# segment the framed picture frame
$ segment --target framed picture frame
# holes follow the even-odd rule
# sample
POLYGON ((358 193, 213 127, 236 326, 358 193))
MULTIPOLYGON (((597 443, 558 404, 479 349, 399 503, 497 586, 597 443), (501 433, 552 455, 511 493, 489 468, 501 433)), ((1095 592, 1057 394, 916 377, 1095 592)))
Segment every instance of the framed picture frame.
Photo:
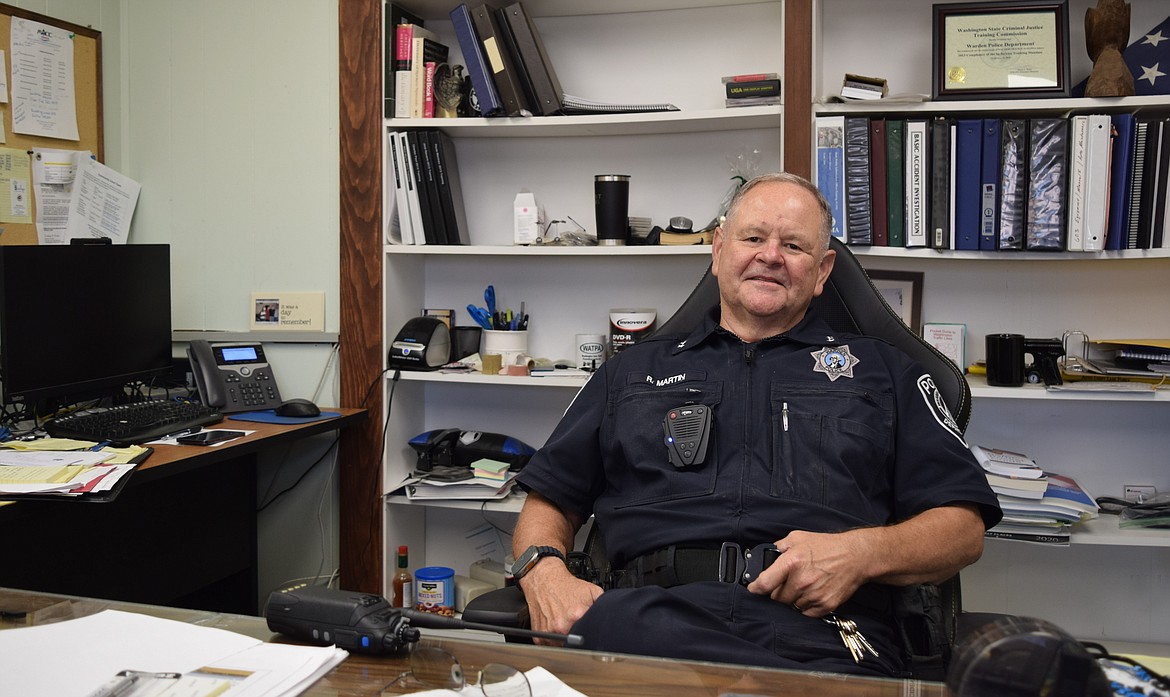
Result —
POLYGON ((1052 2, 971 2, 934 4, 932 28, 932 99, 937 100, 1023 99, 1069 97, 1071 88, 1069 78, 1069 21, 1067 0, 1052 2))
POLYGON ((922 324, 921 315, 923 280, 924 274, 920 272, 886 271, 866 269, 866 272, 873 284, 895 313, 899 315, 907 326, 917 333, 921 333, 922 324))

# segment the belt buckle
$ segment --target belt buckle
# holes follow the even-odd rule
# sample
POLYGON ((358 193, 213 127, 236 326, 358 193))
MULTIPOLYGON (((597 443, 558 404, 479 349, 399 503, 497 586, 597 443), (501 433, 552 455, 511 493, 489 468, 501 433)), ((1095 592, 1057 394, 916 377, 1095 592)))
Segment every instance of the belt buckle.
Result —
POLYGON ((736 543, 724 542, 720 549, 718 571, 718 581, 726 583, 738 583, 745 569, 744 557, 741 552, 741 547, 736 543))
POLYGON ((780 557, 780 552, 773 543, 762 543, 745 552, 744 569, 740 577, 740 582, 745 585, 749 584, 780 557))

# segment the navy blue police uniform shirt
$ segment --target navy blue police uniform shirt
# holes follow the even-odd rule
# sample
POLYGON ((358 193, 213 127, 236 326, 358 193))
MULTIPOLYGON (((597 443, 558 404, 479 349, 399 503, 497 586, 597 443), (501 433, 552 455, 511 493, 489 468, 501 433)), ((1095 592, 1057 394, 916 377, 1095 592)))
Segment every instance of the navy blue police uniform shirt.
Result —
POLYGON ((790 332, 749 345, 717 326, 717 308, 691 336, 656 337, 631 346, 606 361, 581 390, 546 443, 519 474, 520 484, 584 518, 594 513, 611 559, 618 568, 636 557, 669 545, 712 546, 731 541, 748 547, 777 540, 793 530, 828 532, 895 523, 937 506, 961 502, 976 503, 988 528, 1002 517, 993 492, 924 369, 896 348, 876 338, 836 334, 810 314, 790 332), (670 409, 690 404, 708 405, 714 417, 704 463, 679 469, 670 463, 662 423, 670 409))

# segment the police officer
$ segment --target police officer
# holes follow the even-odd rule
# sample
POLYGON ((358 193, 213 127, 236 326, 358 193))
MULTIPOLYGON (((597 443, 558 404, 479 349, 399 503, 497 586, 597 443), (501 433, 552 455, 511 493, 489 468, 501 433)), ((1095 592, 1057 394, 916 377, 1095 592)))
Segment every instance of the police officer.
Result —
POLYGON ((549 439, 519 476, 529 494, 513 534, 516 570, 536 630, 580 633, 590 649, 781 667, 899 676, 904 671, 893 606, 893 587, 945 581, 982 554, 983 532, 1001 517, 995 497, 923 368, 881 339, 836 334, 806 311, 832 270, 835 253, 828 245, 832 218, 828 204, 812 184, 792 174, 759 176, 739 189, 713 239, 712 270, 718 279, 720 304, 690 336, 655 337, 627 348, 603 364, 578 395, 549 439), (610 591, 572 576, 563 561, 576 533, 592 513, 619 581, 610 591))

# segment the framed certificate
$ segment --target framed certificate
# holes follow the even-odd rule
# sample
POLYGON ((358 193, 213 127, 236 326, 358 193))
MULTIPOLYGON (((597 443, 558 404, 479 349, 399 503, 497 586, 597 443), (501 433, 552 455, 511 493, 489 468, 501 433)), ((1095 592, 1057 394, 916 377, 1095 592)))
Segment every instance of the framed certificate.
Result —
POLYGON ((1069 75, 1068 2, 1064 0, 1057 2, 971 2, 933 5, 933 49, 932 98, 936 100, 1068 97, 1070 92, 1069 75))

